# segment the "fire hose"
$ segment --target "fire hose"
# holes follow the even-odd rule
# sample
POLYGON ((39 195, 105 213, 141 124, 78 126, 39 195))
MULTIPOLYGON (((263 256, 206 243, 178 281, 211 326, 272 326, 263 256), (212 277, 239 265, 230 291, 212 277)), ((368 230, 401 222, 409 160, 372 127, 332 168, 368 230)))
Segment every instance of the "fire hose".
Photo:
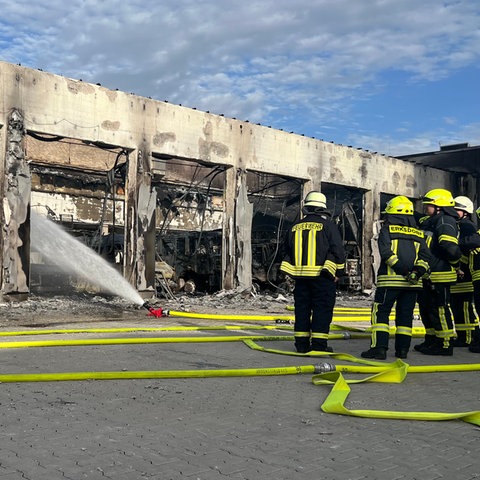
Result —
MULTIPOLYGON (((480 371, 480 364, 439 365, 433 366, 411 366, 401 360, 389 364, 361 359, 344 353, 310 352, 309 356, 319 356, 363 364, 364 365, 338 365, 328 362, 317 365, 309 365, 265 368, 237 369, 142 371, 98 372, 76 372, 21 374, 0 374, 0 382, 37 382, 91 380, 148 379, 230 377, 308 374, 313 374, 312 381, 313 385, 332 385, 332 389, 321 406, 322 410, 327 413, 373 418, 420 420, 448 420, 457 419, 480 426, 480 411, 473 411, 456 413, 424 412, 406 412, 371 410, 348 410, 344 404, 350 392, 349 384, 368 382, 401 383, 408 373, 420 373, 480 371), (342 373, 360 373, 373 375, 359 380, 346 380, 342 373)), ((235 336, 205 337, 190 338, 182 337, 154 338, 119 338, 47 341, 33 342, 0 342, 0 348, 42 347, 119 344, 195 342, 222 342, 241 341, 251 348, 265 352, 304 356, 306 355, 261 347, 255 342, 264 341, 293 340, 291 335, 260 336, 256 335, 239 335, 235 336)), ((188 314, 160 309, 147 310, 156 318, 167 315, 191 318, 250 320, 266 319, 266 317, 237 315, 188 314)), ((353 333, 349 331, 328 335, 333 339, 363 338, 367 332, 352 329, 353 333)), ((64 332, 75 333, 89 331, 103 333, 113 331, 132 331, 132 329, 74 329, 65 331, 55 330, 49 331, 56 333, 64 332)), ((2 332, 2 335, 24 334, 31 335, 33 331, 2 332)), ((181 330, 192 329, 192 327, 169 327, 181 330)), ((278 320, 279 316, 266 316, 270 320, 278 320)), ((207 329, 210 327, 193 327, 193 329, 207 329)), ((143 331, 152 329, 138 328, 143 331)), ((235 330, 240 327, 230 327, 235 330)))

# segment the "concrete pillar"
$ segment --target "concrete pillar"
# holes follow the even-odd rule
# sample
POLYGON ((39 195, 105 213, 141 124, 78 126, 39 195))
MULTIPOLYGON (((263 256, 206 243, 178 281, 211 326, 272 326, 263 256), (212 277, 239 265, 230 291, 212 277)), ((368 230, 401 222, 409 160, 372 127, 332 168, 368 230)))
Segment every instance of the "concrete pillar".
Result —
POLYGON ((24 144, 25 140, 25 131, 23 113, 19 110, 13 108, 7 119, 7 129, 5 135, 5 155, 2 163, 1 187, 2 201, 1 218, 2 230, 1 259, 2 263, 1 282, 1 290, 2 298, 5 294, 14 299, 22 299, 27 298, 29 291, 30 237, 30 226, 29 222, 30 208, 31 177, 29 167, 25 160, 24 144))
POLYGON ((247 176, 245 171, 238 170, 238 193, 236 198, 235 221, 237 264, 236 270, 239 287, 243 290, 250 290, 252 286, 252 248, 251 243, 253 211, 253 204, 249 203, 247 193, 247 176))
POLYGON ((224 213, 223 230, 222 253, 222 288, 228 290, 236 288, 235 275, 236 255, 235 224, 235 217, 236 179, 236 170, 230 167, 225 174, 224 199, 224 213))
POLYGON ((362 260, 362 290, 369 290, 373 287, 374 271, 374 261, 372 248, 370 242, 374 235, 374 218, 379 218, 379 210, 378 202, 374 202, 374 192, 370 190, 365 192, 364 197, 363 207, 362 238, 364 239, 362 242, 361 256, 362 260))
POLYGON ((128 161, 125 200, 125 235, 124 276, 138 291, 145 298, 149 298, 155 294, 155 223, 156 191, 152 189, 149 159, 149 155, 142 149, 129 155, 128 161))

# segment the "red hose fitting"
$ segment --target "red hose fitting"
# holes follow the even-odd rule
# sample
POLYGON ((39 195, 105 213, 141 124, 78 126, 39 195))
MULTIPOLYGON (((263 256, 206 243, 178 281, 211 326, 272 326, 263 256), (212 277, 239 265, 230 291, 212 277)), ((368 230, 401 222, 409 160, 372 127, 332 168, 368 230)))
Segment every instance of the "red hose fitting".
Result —
POLYGON ((169 311, 161 308, 156 308, 158 309, 153 308, 148 302, 145 302, 142 306, 148 310, 149 311, 148 316, 152 316, 158 318, 164 317, 167 316, 169 311))
POLYGON ((156 309, 152 308, 150 308, 149 311, 148 316, 152 316, 158 318, 164 317, 167 316, 168 311, 165 310, 161 308, 156 309))

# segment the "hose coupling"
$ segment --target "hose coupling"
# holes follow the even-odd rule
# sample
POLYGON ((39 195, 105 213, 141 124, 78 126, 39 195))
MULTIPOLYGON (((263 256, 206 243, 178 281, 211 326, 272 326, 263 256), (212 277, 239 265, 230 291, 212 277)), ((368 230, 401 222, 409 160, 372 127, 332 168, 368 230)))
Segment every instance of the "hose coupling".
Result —
POLYGON ((348 331, 343 331, 342 333, 344 341, 345 340, 350 340, 352 337, 351 333, 348 331))
POLYGON ((325 362, 314 366, 314 373, 320 374, 322 373, 326 373, 335 371, 336 369, 335 365, 327 362, 325 362))
POLYGON ((147 300, 142 306, 148 310, 149 311, 148 316, 153 316, 157 318, 159 318, 164 317, 169 315, 169 310, 164 309, 160 308, 155 309, 147 300))

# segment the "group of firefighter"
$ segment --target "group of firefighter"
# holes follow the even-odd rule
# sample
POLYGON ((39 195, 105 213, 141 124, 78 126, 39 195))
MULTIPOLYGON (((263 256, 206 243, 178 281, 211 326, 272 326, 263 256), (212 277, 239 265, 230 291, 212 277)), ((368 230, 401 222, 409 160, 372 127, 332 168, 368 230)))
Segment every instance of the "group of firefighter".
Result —
MULTIPOLYGON (((377 239, 380 258, 371 315, 371 344, 369 349, 361 353, 362 358, 386 360, 390 337, 389 316, 395 308, 395 326, 394 349, 396 358, 406 359, 411 346, 414 312, 417 304, 425 332, 423 340, 412 348, 421 354, 451 356, 455 347, 464 347, 474 353, 480 353, 480 337, 478 316, 476 312, 480 313, 480 234, 473 220, 474 208, 472 200, 465 196, 454 197, 450 191, 441 188, 431 190, 422 197, 424 212, 416 212, 412 201, 405 196, 395 196, 387 204, 383 214, 383 222, 377 239)), ((336 296, 336 284, 339 276, 344 275, 345 257, 342 238, 327 209, 326 198, 322 193, 313 191, 306 195, 302 211, 304 216, 293 224, 286 240, 286 253, 280 269, 295 279, 294 297, 295 309, 294 339, 297 352, 332 351, 327 342, 336 296)), ((480 208, 475 212, 480 219, 480 208)))

